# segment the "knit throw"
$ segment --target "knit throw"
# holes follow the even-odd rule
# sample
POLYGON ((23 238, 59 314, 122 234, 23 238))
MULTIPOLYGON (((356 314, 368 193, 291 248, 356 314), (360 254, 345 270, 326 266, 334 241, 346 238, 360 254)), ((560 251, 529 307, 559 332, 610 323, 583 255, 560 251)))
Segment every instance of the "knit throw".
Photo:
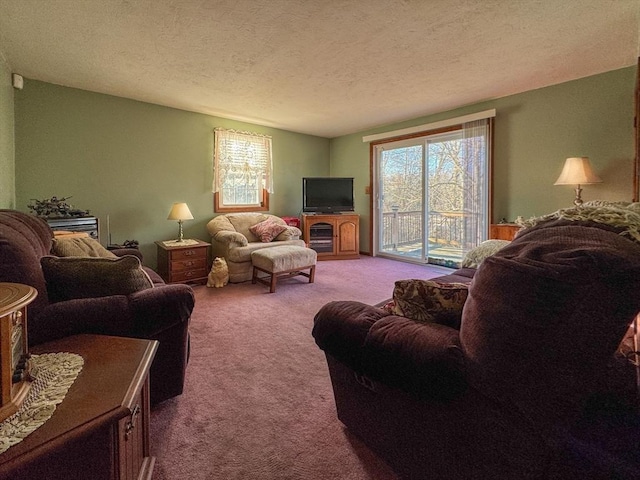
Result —
POLYGON ((540 217, 533 217, 522 222, 524 229, 519 232, 520 234, 525 229, 546 221, 561 219, 571 221, 589 221, 609 225, 621 230, 618 234, 629 237, 636 242, 640 242, 640 203, 594 201, 584 203, 581 207, 566 208, 540 217))

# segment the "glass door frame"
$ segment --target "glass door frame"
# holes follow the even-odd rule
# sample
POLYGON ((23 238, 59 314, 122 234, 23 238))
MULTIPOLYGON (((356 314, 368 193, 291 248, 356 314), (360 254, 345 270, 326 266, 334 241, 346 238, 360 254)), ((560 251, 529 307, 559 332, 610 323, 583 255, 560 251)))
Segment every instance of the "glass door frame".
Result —
POLYGON ((426 147, 426 140, 424 135, 402 139, 398 139, 372 145, 372 176, 373 180, 372 209, 372 256, 381 256, 413 263, 426 264, 428 259, 428 244, 426 223, 424 207, 427 199, 428 186, 425 181, 426 175, 426 147), (420 146, 422 151, 421 162, 421 190, 422 230, 421 239, 422 245, 420 257, 395 254, 383 251, 381 247, 384 233, 382 227, 382 194, 380 168, 380 159, 381 151, 385 145, 390 143, 397 144, 392 148, 396 149, 416 146, 420 146))

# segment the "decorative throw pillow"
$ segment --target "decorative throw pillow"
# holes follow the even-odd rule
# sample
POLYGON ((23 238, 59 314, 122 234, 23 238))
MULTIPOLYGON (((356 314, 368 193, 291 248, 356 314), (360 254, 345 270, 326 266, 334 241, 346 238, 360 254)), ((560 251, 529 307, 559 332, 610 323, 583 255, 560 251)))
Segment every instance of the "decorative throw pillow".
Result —
POLYGON ((478 268, 483 261, 488 257, 492 255, 511 242, 507 240, 501 240, 493 239, 491 240, 487 240, 481 243, 476 247, 467 252, 464 256, 461 263, 461 268, 478 268))
POLYGON ((60 257, 91 257, 116 258, 117 256, 105 248, 96 240, 87 236, 85 237, 63 237, 52 239, 52 247, 51 251, 53 255, 60 257))
POLYGON ((468 285, 461 283, 443 283, 433 280, 426 280, 411 279, 396 281, 393 296, 392 312, 396 315, 402 316, 418 321, 438 323, 455 328, 459 328, 463 307, 468 295, 468 285))
POLYGON ((134 256, 127 255, 122 257, 111 258, 91 257, 64 257, 46 256, 41 258, 41 263, 47 286, 47 291, 50 301, 56 302, 80 298, 90 298, 114 295, 126 295, 149 288, 153 288, 153 284, 148 274, 144 271, 138 258, 134 256))
POLYGON ((287 226, 280 224, 268 219, 261 222, 249 228, 250 231, 264 243, 268 243, 270 242, 281 233, 287 230, 287 226))

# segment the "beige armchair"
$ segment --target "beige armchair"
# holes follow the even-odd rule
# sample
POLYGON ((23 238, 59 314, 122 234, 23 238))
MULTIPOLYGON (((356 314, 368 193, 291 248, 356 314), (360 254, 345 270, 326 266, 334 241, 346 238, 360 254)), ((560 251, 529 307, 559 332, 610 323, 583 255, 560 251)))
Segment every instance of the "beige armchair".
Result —
POLYGON ((249 213, 236 213, 220 215, 212 219, 207 225, 207 230, 211 236, 212 254, 216 257, 224 257, 227 263, 229 272, 229 282, 236 283, 251 280, 252 272, 251 253, 256 250, 275 246, 288 245, 305 246, 305 242, 300 239, 302 232, 298 228, 289 226, 279 217, 268 214, 248 212, 249 213), (270 242, 263 242, 250 231, 250 227, 268 219, 287 227, 286 229, 270 242))

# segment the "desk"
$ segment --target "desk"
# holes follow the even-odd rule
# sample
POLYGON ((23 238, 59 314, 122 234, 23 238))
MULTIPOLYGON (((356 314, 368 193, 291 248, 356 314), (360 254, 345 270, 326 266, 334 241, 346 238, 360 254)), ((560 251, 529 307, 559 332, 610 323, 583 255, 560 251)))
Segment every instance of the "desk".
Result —
POLYGON ((151 479, 155 459, 149 456, 149 388, 148 371, 158 345, 157 341, 95 335, 77 335, 31 348, 30 353, 65 352, 77 353, 84 358, 84 367, 51 418, 19 443, 0 455, 0 480, 108 480, 151 479))

